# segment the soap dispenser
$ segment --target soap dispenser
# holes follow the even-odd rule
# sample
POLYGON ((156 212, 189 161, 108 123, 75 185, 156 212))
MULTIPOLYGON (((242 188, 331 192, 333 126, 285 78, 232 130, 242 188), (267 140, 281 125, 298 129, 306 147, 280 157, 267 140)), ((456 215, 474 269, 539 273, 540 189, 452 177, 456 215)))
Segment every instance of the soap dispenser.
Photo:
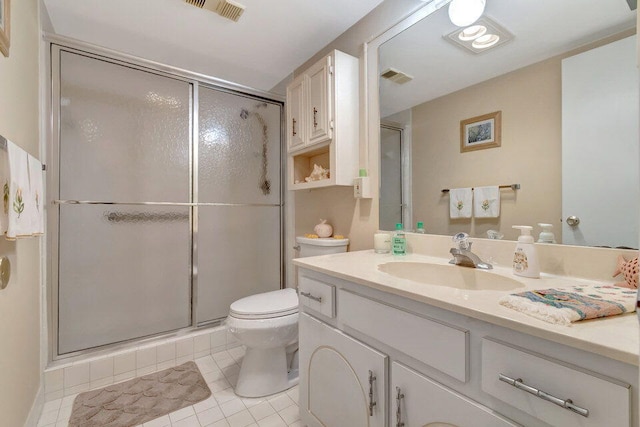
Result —
POLYGON ((540 232, 539 236, 538 243, 551 243, 555 244, 556 242, 554 234, 552 231, 553 226, 552 224, 542 223, 538 223, 538 225, 542 228, 542 232, 540 232))
POLYGON ((519 236, 514 255, 513 268, 514 274, 525 277, 534 278, 539 278, 540 274, 540 270, 533 236, 531 235, 532 227, 530 226, 513 226, 514 229, 518 229, 521 231, 521 235, 519 236))

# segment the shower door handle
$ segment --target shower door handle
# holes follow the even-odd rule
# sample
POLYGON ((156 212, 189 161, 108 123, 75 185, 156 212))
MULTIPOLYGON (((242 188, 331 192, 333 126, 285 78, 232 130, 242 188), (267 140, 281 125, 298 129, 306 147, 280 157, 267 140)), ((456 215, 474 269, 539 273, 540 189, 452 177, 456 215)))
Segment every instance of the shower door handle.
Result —
POLYGON ((189 218, 189 213, 164 212, 156 213, 134 212, 124 212, 114 211, 112 212, 105 212, 104 217, 110 222, 116 223, 123 222, 168 222, 188 220, 189 218))

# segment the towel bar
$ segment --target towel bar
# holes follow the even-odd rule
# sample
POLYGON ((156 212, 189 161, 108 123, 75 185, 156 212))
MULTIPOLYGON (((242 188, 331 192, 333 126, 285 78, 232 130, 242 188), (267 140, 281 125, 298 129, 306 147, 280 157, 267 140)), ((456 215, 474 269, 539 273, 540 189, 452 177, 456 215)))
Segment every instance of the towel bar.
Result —
MULTIPOLYGON (((515 191, 515 190, 519 190, 521 187, 521 185, 519 184, 512 184, 508 185, 501 185, 497 187, 501 189, 509 188, 515 191)), ((451 190, 449 189, 442 189, 441 192, 443 193, 447 193, 451 190)))

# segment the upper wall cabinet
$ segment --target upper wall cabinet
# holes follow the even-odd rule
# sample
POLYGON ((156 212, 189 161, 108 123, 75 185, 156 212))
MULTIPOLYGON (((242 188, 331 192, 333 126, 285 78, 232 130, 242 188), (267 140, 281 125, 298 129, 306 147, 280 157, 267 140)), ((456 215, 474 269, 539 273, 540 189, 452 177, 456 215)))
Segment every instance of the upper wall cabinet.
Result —
POLYGON ((295 79, 287 88, 287 142, 289 157, 288 164, 289 188, 294 190, 339 185, 353 185, 353 178, 357 176, 359 159, 359 68, 358 59, 335 49, 331 54, 320 60, 295 79), (317 180, 306 180, 313 171, 315 164, 329 170, 328 178, 317 180))

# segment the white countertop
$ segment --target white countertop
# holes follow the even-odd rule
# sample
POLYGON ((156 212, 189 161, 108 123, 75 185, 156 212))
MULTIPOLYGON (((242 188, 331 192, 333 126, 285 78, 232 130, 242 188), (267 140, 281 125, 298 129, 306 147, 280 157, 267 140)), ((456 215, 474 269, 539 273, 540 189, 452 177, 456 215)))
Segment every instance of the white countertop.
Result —
MULTIPOLYGON (((590 283, 596 283, 582 279, 544 274, 540 279, 530 279, 513 275, 511 269, 496 267, 490 272, 522 282, 526 287, 510 291, 480 290, 468 290, 429 284, 398 278, 378 270, 378 265, 390 262, 421 262, 448 265, 448 259, 415 254, 399 257, 388 254, 376 254, 370 250, 314 257, 294 259, 294 265, 353 282, 365 286, 394 294, 514 330, 566 345, 638 366, 640 349, 640 329, 638 319, 635 313, 578 322, 568 326, 554 325, 500 305, 498 301, 503 295, 530 290, 590 283)), ((467 268, 457 266, 451 268, 467 268)))

